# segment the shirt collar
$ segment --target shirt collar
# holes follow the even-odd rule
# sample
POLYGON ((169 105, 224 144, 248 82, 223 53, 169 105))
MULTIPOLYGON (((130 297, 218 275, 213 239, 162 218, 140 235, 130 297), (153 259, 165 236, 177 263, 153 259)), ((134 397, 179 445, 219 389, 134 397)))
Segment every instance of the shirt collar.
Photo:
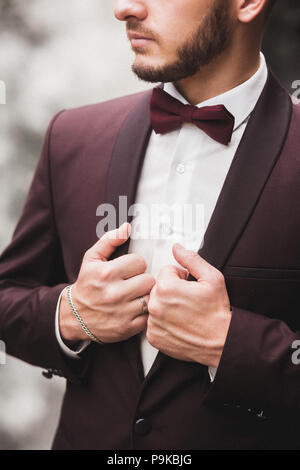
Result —
MULTIPOLYGON (((262 92, 267 80, 268 74, 268 70, 263 53, 260 53, 260 66, 256 73, 249 79, 238 86, 224 93, 196 105, 198 107, 210 106, 223 104, 227 109, 235 118, 235 122, 234 131, 249 118, 262 92)), ((173 83, 169 82, 164 84, 164 90, 169 94, 183 103, 188 105, 188 102, 179 92, 173 83)))

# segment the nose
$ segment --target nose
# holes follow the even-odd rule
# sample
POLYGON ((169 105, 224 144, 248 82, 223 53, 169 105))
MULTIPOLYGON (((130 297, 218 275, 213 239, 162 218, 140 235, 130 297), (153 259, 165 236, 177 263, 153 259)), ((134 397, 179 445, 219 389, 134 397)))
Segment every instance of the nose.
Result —
POLYGON ((114 14, 117 19, 121 21, 127 21, 128 19, 133 17, 141 21, 147 17, 147 11, 145 1, 139 0, 117 0, 114 10, 114 14))

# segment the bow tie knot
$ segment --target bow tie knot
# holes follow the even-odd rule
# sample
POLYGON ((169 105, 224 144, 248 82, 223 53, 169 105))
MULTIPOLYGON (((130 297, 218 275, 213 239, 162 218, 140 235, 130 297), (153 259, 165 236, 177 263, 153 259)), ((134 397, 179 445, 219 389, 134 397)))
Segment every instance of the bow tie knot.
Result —
POLYGON ((179 111, 182 123, 193 123, 193 121, 194 107, 190 105, 186 104, 182 106, 181 106, 179 111))
POLYGON ((202 130, 213 139, 224 145, 228 145, 231 140, 234 127, 234 116, 222 105, 210 106, 199 108, 189 104, 184 104, 170 95, 160 88, 155 88, 152 93, 151 102, 151 119, 152 127, 156 133, 163 134, 178 129, 184 123, 190 123, 195 125, 202 130))

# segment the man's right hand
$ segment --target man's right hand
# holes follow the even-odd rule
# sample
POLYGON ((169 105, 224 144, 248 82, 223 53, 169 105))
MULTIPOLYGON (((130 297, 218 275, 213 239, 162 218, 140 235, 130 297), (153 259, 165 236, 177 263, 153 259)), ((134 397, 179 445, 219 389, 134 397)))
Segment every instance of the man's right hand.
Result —
MULTIPOLYGON (((105 343, 111 343, 123 341, 143 331, 147 326, 148 314, 142 314, 143 305, 139 298, 143 296, 148 304, 150 292, 155 283, 155 278, 146 272, 147 264, 142 256, 135 254, 128 254, 110 261, 107 261, 116 248, 126 242, 130 235, 130 224, 126 223, 117 229, 106 233, 100 240, 85 253, 78 277, 72 288, 72 296, 74 305, 88 328, 99 340, 105 343)), ((68 343, 89 339, 72 312, 65 291, 61 300, 59 316, 59 325, 61 337, 68 343)))

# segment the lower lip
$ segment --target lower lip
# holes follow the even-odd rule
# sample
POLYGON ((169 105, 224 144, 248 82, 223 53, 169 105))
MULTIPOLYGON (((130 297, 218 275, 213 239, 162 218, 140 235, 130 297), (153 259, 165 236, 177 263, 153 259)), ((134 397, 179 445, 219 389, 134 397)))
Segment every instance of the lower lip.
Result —
POLYGON ((134 48, 141 47, 148 45, 152 40, 150 39, 146 39, 142 38, 140 39, 134 38, 132 38, 130 42, 131 42, 131 46, 134 48))

